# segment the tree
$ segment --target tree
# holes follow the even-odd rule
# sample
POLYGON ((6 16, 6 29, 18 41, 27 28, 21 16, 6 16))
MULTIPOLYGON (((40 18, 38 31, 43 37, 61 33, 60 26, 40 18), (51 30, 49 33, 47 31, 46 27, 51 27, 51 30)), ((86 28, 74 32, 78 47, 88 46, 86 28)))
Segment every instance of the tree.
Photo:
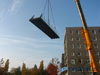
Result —
POLYGON ((0 61, 0 67, 3 67, 4 62, 3 57, 0 61))
POLYGON ((38 75, 39 73, 38 69, 36 64, 35 64, 33 69, 32 70, 32 75, 38 75))
POLYGON ((0 61, 0 75, 2 75, 4 71, 3 65, 4 67, 4 62, 3 57, 0 61))
POLYGON ((51 63, 57 67, 57 73, 60 73, 61 67, 61 66, 60 62, 58 58, 52 58, 52 59, 51 63))
POLYGON ((22 75, 26 75, 26 64, 23 63, 22 68, 22 75))
POLYGON ((10 72, 11 72, 11 75, 22 75, 21 72, 21 71, 20 67, 16 68, 12 68, 10 72))
POLYGON ((7 60, 4 67, 4 75, 8 72, 9 66, 9 59, 7 59, 7 60))
POLYGON ((27 74, 25 75, 32 75, 32 69, 28 68, 27 68, 25 73, 27 74))
POLYGON ((52 58, 51 63, 55 65, 58 65, 60 62, 58 58, 52 58))
POLYGON ((39 70, 41 72, 42 72, 44 68, 43 59, 40 63, 39 70))
POLYGON ((37 65, 35 63, 34 68, 35 69, 37 69, 37 65))
POLYGON ((48 75, 47 71, 45 69, 44 71, 44 66, 43 59, 40 63, 39 70, 39 75, 48 75))
POLYGON ((50 75, 57 75, 57 66, 53 65, 55 64, 50 63, 48 66, 47 71, 49 74, 50 75))

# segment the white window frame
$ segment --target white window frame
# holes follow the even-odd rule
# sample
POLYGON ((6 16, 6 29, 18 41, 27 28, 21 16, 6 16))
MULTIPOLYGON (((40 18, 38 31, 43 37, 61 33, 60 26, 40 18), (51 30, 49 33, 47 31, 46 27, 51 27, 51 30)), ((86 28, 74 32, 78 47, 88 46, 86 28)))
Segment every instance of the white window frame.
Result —
POLYGON ((75 53, 73 52, 72 51, 71 56, 75 56, 75 53))
POLYGON ((80 56, 82 55, 81 52, 78 52, 77 55, 80 56))
POLYGON ((72 49, 74 49, 74 44, 71 44, 70 47, 72 49))
POLYGON ((96 32, 93 28, 91 31, 92 34, 96 34, 96 32))
POLYGON ((78 37, 75 38, 77 39, 75 40, 80 41, 80 38, 78 37))
POLYGON ((81 44, 77 44, 77 48, 80 49, 81 48, 81 44))
POLYGON ((95 52, 96 55, 99 55, 100 53, 99 52, 95 52))
POLYGON ((75 59, 71 59, 71 64, 75 64, 75 59))
POLYGON ((92 41, 97 41, 97 37, 92 37, 92 41))
POLYGON ((72 34, 73 34, 73 30, 70 30, 69 33, 72 34))
POLYGON ((100 60, 98 62, 100 65, 100 60))
POLYGON ((98 44, 93 44, 94 48, 98 48, 98 44), (95 47, 95 45, 96 45, 96 46, 95 47))
POLYGON ((80 31, 78 30, 76 30, 76 34, 80 34, 80 31))
POLYGON ((71 41, 74 41, 74 38, 73 37, 69 37, 70 42, 71 41))

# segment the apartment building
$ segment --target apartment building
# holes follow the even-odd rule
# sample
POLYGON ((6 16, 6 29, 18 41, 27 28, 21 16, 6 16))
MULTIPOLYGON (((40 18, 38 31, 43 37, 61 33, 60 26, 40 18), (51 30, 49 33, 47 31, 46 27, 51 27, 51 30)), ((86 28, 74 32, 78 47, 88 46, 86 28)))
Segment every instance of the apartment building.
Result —
MULTIPOLYGON (((68 69, 65 75, 91 75, 90 66, 89 60, 88 58, 88 54, 86 50, 86 48, 85 41, 82 35, 81 34, 81 29, 83 28, 79 27, 70 27, 66 28, 66 29, 64 41, 64 65, 68 67, 68 69)), ((92 43, 93 41, 93 45, 95 53, 95 54, 97 58, 98 65, 100 66, 100 27, 89 27, 89 31, 91 38, 92 43)))

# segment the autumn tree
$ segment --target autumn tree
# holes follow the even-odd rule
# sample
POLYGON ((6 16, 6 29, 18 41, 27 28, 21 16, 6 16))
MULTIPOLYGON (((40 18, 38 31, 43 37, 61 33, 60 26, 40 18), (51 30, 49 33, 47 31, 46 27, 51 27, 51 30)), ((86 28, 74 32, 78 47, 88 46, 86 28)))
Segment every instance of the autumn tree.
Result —
POLYGON ((55 65, 58 65, 60 62, 58 58, 52 58, 51 63, 55 65))
POLYGON ((25 73, 27 74, 25 75, 32 75, 32 69, 31 68, 27 68, 25 73))
POLYGON ((42 72, 44 68, 43 59, 40 63, 39 70, 41 72, 42 72))
POLYGON ((48 75, 47 71, 45 69, 44 71, 44 66, 43 59, 40 63, 39 70, 39 75, 48 75))
POLYGON ((51 63, 57 67, 57 73, 60 73, 61 67, 61 65, 59 59, 55 57, 56 58, 52 58, 51 62, 49 63, 51 63))
POLYGON ((10 72, 11 72, 11 75, 22 75, 21 70, 21 68, 19 67, 17 68, 12 68, 10 72))
POLYGON ((40 63, 39 70, 39 75, 43 75, 44 69, 43 59, 40 63))
POLYGON ((5 61, 4 71, 4 75, 6 75, 7 71, 8 73, 9 65, 9 59, 7 59, 6 63, 5 61))
POLYGON ((2 75, 4 71, 3 69, 4 63, 3 57, 0 61, 0 75, 2 75))
POLYGON ((22 68, 22 75, 26 75, 26 65, 27 64, 23 63, 22 68))
POLYGON ((48 65, 47 71, 49 74, 50 75, 57 75, 57 66, 51 63, 48 65))
POLYGON ((32 75, 38 75, 39 73, 38 69, 36 64, 35 64, 33 69, 32 70, 32 75))
POLYGON ((4 62, 3 57, 0 61, 0 67, 3 67, 4 62))

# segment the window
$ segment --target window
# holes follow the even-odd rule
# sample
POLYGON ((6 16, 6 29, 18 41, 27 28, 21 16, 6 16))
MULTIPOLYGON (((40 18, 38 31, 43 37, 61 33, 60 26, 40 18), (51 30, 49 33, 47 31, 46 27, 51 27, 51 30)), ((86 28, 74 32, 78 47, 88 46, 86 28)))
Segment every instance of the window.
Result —
POLYGON ((72 72, 76 72, 77 71, 75 67, 73 67, 69 70, 72 72))
POLYGON ((80 59, 79 58, 79 63, 82 64, 83 62, 82 61, 84 60, 80 59))
POLYGON ((98 48, 98 45, 96 44, 92 45, 95 47, 93 48, 98 48))
POLYGON ((74 44, 71 44, 70 47, 71 48, 73 49, 74 48, 74 44))
POLYGON ((73 52, 72 51, 71 56, 75 56, 75 53, 73 52))
POLYGON ((100 60, 98 62, 100 65, 100 60))
POLYGON ((86 64, 90 64, 89 59, 86 59, 86 64))
POLYGON ((98 38, 94 37, 93 36, 92 41, 97 41, 97 39, 98 38))
POLYGON ((96 31, 95 30, 91 30, 92 33, 95 34, 96 34, 96 31))
POLYGON ((80 31, 78 30, 76 30, 76 34, 80 34, 80 31))
POLYGON ((73 43, 72 48, 74 48, 74 44, 73 43))
POLYGON ((100 29, 98 31, 100 34, 100 29))
POLYGON ((75 39, 70 37, 69 36, 69 40, 72 41, 75 39))
POLYGON ((81 52, 77 52, 79 53, 76 55, 81 56, 81 52))
POLYGON ((89 70, 90 74, 91 75, 92 75, 94 74, 90 71, 89 70))
POLYGON ((71 64, 75 64, 75 59, 71 59, 71 64))
POLYGON ((85 55, 88 56, 88 52, 86 52, 85 55))
POLYGON ((99 52, 95 52, 96 55, 99 55, 99 52))
POLYGON ((77 48, 81 48, 81 44, 77 44, 77 48))
POLYGON ((78 41, 80 41, 80 38, 78 37, 75 39, 78 41))
POLYGON ((86 50, 87 47, 84 43, 84 47, 86 50))
POLYGON ((70 34, 73 34, 73 32, 74 31, 70 30, 70 34))

